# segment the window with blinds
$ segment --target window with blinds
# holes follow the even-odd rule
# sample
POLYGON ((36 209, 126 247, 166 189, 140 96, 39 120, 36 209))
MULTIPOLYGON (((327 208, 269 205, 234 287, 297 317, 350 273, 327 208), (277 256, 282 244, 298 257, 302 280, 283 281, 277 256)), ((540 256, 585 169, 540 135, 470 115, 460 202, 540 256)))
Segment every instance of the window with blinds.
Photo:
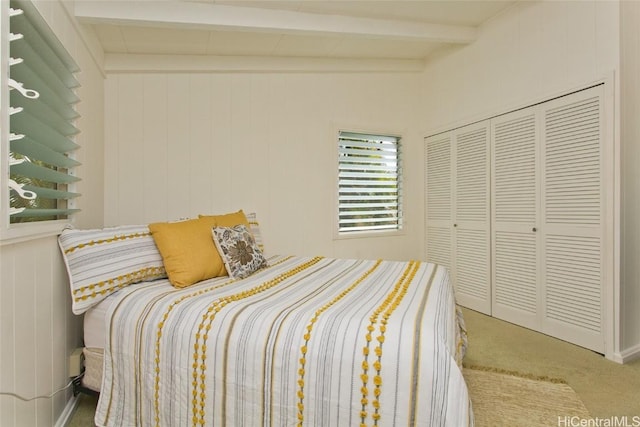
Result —
POLYGON ((74 169, 79 164, 71 155, 78 147, 74 140, 77 133, 74 123, 78 115, 74 107, 79 101, 74 89, 80 85, 74 75, 80 69, 29 0, 11 0, 9 11, 9 57, 2 56, 9 64, 8 93, 9 133, 8 137, 9 149, 9 223, 57 220, 64 219, 77 210, 73 208, 73 199, 79 195, 72 191, 73 184, 80 179, 75 176, 74 169))
POLYGON ((392 230, 400 230, 402 226, 402 178, 400 138, 396 136, 368 134, 340 131, 338 141, 338 230, 341 234, 345 233, 392 230))

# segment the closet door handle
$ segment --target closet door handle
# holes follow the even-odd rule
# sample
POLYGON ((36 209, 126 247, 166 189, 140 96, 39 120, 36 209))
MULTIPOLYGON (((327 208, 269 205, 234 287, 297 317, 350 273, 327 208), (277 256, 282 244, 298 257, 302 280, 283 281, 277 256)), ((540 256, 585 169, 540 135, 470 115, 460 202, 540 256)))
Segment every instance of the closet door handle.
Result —
POLYGON ((532 229, 533 232, 536 232, 537 230, 536 226, 535 228, 534 226, 532 229))
POLYGON ((457 227, 457 224, 453 224, 454 227, 457 227))

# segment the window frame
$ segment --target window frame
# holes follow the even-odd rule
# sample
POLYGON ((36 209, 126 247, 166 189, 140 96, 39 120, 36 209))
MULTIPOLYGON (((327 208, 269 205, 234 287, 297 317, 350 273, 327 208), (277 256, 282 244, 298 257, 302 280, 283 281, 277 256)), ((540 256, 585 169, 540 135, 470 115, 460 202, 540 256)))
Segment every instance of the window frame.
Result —
MULTIPOLYGON (((9 169, 10 151, 10 110, 9 81, 10 65, 8 60, 11 56, 10 37, 10 5, 8 0, 0 5, 0 245, 12 244, 24 241, 57 235, 73 221, 73 213, 68 214, 66 219, 57 219, 12 223, 10 215, 10 191, 9 184, 10 174, 9 169)), ((19 9, 29 8, 28 13, 33 15, 37 12, 39 26, 46 26, 50 33, 51 41, 64 49, 67 55, 66 59, 75 62, 72 57, 68 54, 55 34, 50 28, 35 6, 30 0, 20 1, 19 9)), ((69 208, 75 207, 75 201, 71 199, 67 201, 69 208)), ((75 183, 67 184, 68 191, 74 191, 75 183)), ((75 168, 69 168, 66 173, 75 176, 75 168)), ((74 160, 76 156, 72 153, 67 156, 74 160)), ((75 74, 80 70, 76 69, 73 73, 75 74)))
POLYGON ((378 128, 362 126, 334 126, 332 137, 335 166, 335 184, 333 192, 334 197, 334 201, 332 217, 334 218, 333 230, 334 240, 400 236, 405 235, 404 212, 404 184, 403 186, 404 175, 403 132, 384 130, 378 128), (340 230, 340 202, 339 198, 340 184, 340 140, 343 133, 370 135, 397 138, 398 148, 398 164, 397 168, 399 189, 397 202, 398 208, 398 226, 394 228, 374 230, 376 229, 343 231, 340 230))

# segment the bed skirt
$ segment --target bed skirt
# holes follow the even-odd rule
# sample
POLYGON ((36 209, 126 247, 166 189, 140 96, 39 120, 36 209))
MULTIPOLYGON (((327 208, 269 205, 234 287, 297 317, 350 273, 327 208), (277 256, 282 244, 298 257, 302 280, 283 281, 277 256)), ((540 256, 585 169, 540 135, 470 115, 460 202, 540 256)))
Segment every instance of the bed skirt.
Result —
POLYGON ((93 391, 100 392, 102 382, 103 368, 103 349, 95 348, 88 348, 84 347, 83 351, 85 367, 85 372, 82 381, 83 386, 93 391))

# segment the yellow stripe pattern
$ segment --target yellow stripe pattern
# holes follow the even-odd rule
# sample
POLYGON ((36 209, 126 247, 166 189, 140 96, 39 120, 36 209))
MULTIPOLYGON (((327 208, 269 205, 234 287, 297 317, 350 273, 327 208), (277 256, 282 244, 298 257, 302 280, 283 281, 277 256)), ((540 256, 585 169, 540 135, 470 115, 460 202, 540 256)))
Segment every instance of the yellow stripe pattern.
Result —
POLYGON ((69 248, 64 251, 65 254, 69 254, 77 250, 82 249, 88 246, 92 246, 109 243, 115 242, 120 240, 124 240, 138 238, 152 235, 148 232, 146 233, 136 233, 130 234, 116 235, 113 237, 106 239, 91 240, 91 241, 73 246, 69 248))
POLYGON ((366 344, 363 348, 363 357, 362 368, 363 372, 361 375, 362 385, 361 389, 362 395, 361 403, 362 407, 360 414, 361 418, 361 427, 366 427, 369 414, 368 410, 369 400, 369 382, 370 376, 369 372, 372 367, 375 372, 372 379, 373 385, 373 398, 371 402, 373 409, 371 416, 373 421, 373 425, 377 425, 380 418, 380 399, 382 383, 381 369, 382 349, 385 337, 386 327, 389 318, 395 309, 399 306, 416 274, 421 263, 412 260, 405 269, 402 275, 395 284, 393 289, 376 309, 370 317, 370 322, 367 328, 367 332, 365 336, 366 344), (371 342, 373 338, 371 334, 375 331, 379 316, 381 316, 378 327, 378 333, 376 340, 378 343, 374 349, 375 360, 370 367, 369 359, 371 342))
POLYGON ((114 292, 114 291, 144 280, 148 281, 160 278, 166 277, 166 272, 164 267, 148 267, 139 270, 102 281, 75 289, 73 292, 75 302, 84 301, 88 299, 114 292))
MULTIPOLYGON (((184 295, 171 303, 163 315, 162 321, 158 322, 155 346, 155 371, 154 394, 154 401, 155 423, 156 427, 160 426, 160 420, 159 416, 160 412, 159 404, 160 386, 160 343, 164 326, 165 323, 174 307, 184 301, 190 298, 199 296, 204 294, 224 287, 237 281, 238 280, 232 279, 220 284, 199 290, 195 292, 184 295)), ((276 266, 292 258, 289 256, 270 266, 276 266)), ((196 335, 196 339, 199 339, 201 330, 200 329, 196 335)), ((195 390, 197 384, 194 377, 194 381, 192 384, 195 390)), ((198 363, 194 363, 193 368, 196 369, 198 363)), ((195 405, 196 403, 194 394, 194 399, 192 403, 195 405)))
POLYGON ((313 327, 322 313, 346 296, 380 266, 382 260, 378 260, 370 269, 333 299, 316 311, 306 327, 306 331, 303 337, 304 339, 304 344, 300 347, 301 354, 300 363, 297 395, 299 400, 298 405, 298 427, 301 427, 304 420, 304 380, 307 350, 309 341, 312 333, 313 327))
POLYGON ((203 316, 196 335, 196 342, 194 345, 193 362, 193 379, 192 420, 194 426, 205 424, 205 415, 206 387, 205 383, 206 375, 207 341, 208 337, 208 333, 217 314, 229 303, 245 299, 265 291, 273 287, 287 279, 311 267, 321 261, 324 257, 314 257, 314 258, 260 285, 239 293, 223 297, 210 304, 206 312, 203 316))
POLYGON ((171 303, 163 315, 162 320, 158 323, 155 346, 155 371, 154 394, 155 425, 158 427, 160 424, 160 410, 159 406, 160 388, 160 346, 164 325, 174 307, 187 299, 199 296, 212 291, 226 286, 234 282, 236 280, 229 280, 220 284, 191 293, 182 296, 171 303))

